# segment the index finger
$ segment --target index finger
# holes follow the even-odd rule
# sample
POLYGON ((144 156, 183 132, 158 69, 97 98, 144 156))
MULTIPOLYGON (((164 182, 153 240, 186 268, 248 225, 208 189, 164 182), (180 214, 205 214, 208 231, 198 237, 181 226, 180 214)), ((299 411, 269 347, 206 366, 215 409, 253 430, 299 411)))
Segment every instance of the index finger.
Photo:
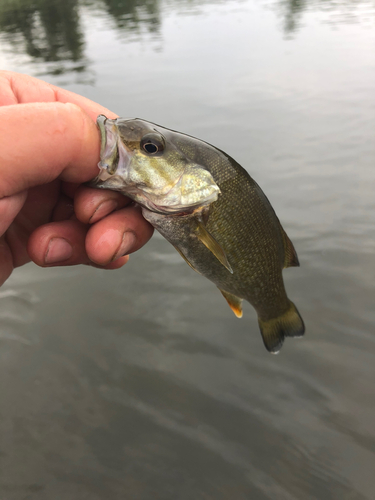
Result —
POLYGON ((100 113, 113 118, 117 116, 106 108, 84 97, 23 74, 0 70, 0 197, 9 196, 30 187, 50 181, 61 175, 64 180, 80 183, 92 179, 97 173, 96 165, 99 159, 99 148, 98 133, 93 123, 89 123, 88 116, 94 121, 100 113), (70 103, 84 110, 87 115, 72 106, 65 110, 61 105, 70 103))
POLYGON ((68 103, 52 102, 50 103, 39 103, 11 105, 0 107, 0 197, 9 196, 34 186, 47 183, 59 178, 68 182, 81 183, 92 179, 98 172, 97 164, 99 160, 100 140, 99 133, 95 123, 83 109, 74 104, 68 103))
POLYGON ((72 103, 80 107, 95 121, 99 114, 103 114, 110 118, 115 118, 118 116, 111 111, 95 102, 82 96, 27 75, 8 71, 0 71, 0 106, 4 106, 16 104, 51 102, 72 103))

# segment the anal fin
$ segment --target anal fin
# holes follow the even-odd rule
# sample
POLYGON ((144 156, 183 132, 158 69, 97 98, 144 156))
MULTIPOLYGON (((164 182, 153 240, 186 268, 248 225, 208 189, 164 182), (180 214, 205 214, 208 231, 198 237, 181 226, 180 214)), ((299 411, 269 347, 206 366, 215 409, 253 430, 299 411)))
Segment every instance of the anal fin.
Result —
POLYGON ((221 289, 219 289, 222 294, 228 303, 230 307, 236 316, 236 317, 241 318, 243 314, 242 309, 242 299, 237 296, 225 291, 221 289))
POLYGON ((232 268, 228 260, 225 252, 221 246, 216 240, 208 231, 205 226, 203 220, 200 218, 196 218, 197 223, 196 232, 197 236, 202 243, 208 248, 224 267, 232 274, 233 274, 232 268))

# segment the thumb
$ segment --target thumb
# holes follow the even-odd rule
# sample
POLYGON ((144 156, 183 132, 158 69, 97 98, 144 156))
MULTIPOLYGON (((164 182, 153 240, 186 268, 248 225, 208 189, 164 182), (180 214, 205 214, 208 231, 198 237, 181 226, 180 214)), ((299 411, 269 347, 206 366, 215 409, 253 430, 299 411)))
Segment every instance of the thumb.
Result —
POLYGON ((69 103, 51 102, 53 103, 37 103, 19 104, 0 107, 0 198, 13 195, 33 186, 48 183, 59 177, 63 180, 78 183, 88 181, 98 173, 97 164, 99 158, 100 142, 99 133, 93 120, 77 105, 69 103))

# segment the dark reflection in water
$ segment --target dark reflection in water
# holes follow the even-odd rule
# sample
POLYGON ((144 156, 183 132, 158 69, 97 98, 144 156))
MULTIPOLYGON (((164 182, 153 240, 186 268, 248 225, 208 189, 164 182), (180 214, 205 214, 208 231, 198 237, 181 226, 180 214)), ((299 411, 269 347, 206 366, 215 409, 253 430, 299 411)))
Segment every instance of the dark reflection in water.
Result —
POLYGON ((31 2, 27 1, 9 2, 0 3, 0 29, 4 34, 4 38, 16 52, 24 52, 37 62, 55 63, 48 73, 58 74, 67 70, 81 72, 86 69, 86 63, 84 55, 84 38, 80 27, 80 23, 77 0, 38 0, 31 2), (68 61, 70 65, 66 66, 68 61))
POLYGON ((98 2, 98 8, 100 4, 104 5, 108 13, 115 19, 117 27, 130 33, 139 30, 139 25, 143 23, 150 33, 158 33, 160 29, 161 19, 160 20, 161 13, 159 3, 160 5, 160 0, 125 0, 121 1, 115 0, 103 0, 103 2, 98 2))
MULTIPOLYGON (((16 1, 8 0, 0 3, 0 38, 8 43, 11 53, 27 54, 33 62, 43 63, 42 74, 57 75, 70 72, 81 73, 88 71, 90 64, 85 52, 85 37, 81 26, 84 9, 95 11, 115 21, 115 28, 127 36, 141 36, 144 32, 159 37, 161 29, 162 17, 170 11, 202 13, 204 5, 222 4, 221 0, 173 0, 166 2, 159 0, 38 0, 31 1, 23 0, 16 1)), ((353 12, 353 9, 366 4, 364 0, 353 5, 342 2, 338 3, 333 0, 310 2, 306 0, 282 0, 276 7, 283 19, 283 30, 287 35, 297 31, 303 13, 310 9, 332 11, 353 12)), ((342 14, 335 22, 348 21, 342 14)), ((225 3, 242 4, 229 1, 225 3)), ((351 22, 355 16, 350 16, 351 22)))
POLYGON ((85 41, 80 19, 84 8, 100 11, 105 11, 110 18, 114 19, 116 28, 130 35, 135 33, 139 34, 141 26, 146 28, 149 33, 157 34, 160 30, 160 0, 111 0, 80 2, 79 0, 55 0, 15 1, 10 0, 0 3, 0 33, 2 37, 9 44, 11 52, 27 54, 35 63, 46 63, 43 73, 56 75, 69 72, 85 72, 90 64, 85 54, 85 41))
POLYGON ((308 11, 320 11, 326 14, 325 22, 333 24, 337 24, 359 22, 363 22, 367 24, 373 20, 373 4, 366 0, 354 1, 356 0, 341 0, 338 2, 335 0, 281 0, 278 6, 279 11, 283 21, 282 24, 285 35, 294 34, 300 27, 302 20, 303 14, 308 11), (366 9, 367 5, 370 8, 366 9))
POLYGON ((283 21, 283 28, 286 33, 290 33, 294 32, 297 28, 298 24, 301 14, 306 8, 306 4, 305 0, 291 0, 287 1, 282 1, 280 4, 280 9, 282 13, 283 21))

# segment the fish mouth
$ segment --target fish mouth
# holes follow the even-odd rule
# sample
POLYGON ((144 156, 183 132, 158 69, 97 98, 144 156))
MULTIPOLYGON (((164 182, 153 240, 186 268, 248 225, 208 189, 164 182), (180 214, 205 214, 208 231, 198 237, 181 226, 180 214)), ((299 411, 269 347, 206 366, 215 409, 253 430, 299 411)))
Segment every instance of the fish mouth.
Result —
POLYGON ((100 171, 98 175, 86 185, 91 187, 107 189, 116 189, 120 190, 126 183, 129 173, 129 165, 133 155, 122 142, 118 130, 116 119, 112 120, 103 115, 97 116, 97 125, 101 136, 100 155, 100 160, 98 164, 100 171))

